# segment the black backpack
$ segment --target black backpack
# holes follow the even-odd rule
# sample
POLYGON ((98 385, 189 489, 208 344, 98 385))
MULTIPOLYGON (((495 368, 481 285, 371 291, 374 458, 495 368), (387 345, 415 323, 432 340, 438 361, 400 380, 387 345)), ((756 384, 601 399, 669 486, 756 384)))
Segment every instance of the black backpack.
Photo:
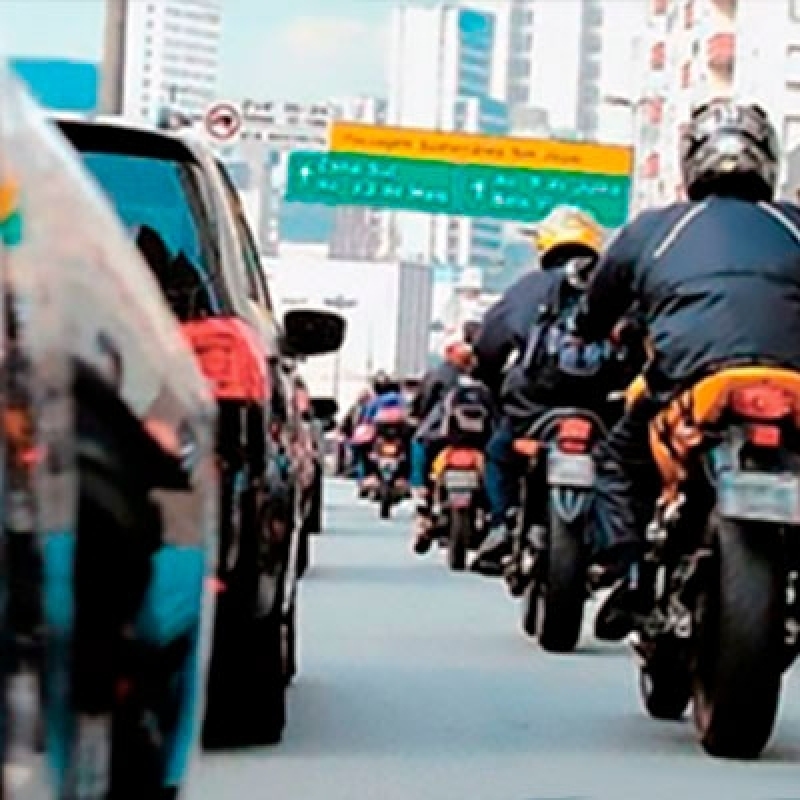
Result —
POLYGON ((502 402, 505 410, 529 406, 520 400, 538 396, 543 403, 549 400, 556 402, 559 395, 568 395, 586 386, 587 381, 597 377, 605 370, 611 357, 610 346, 607 342, 587 343, 576 339, 570 332, 570 318, 577 307, 579 296, 566 283, 566 278, 555 289, 548 303, 543 305, 536 320, 530 329, 524 350, 520 351, 518 360, 508 371, 501 393, 502 402))

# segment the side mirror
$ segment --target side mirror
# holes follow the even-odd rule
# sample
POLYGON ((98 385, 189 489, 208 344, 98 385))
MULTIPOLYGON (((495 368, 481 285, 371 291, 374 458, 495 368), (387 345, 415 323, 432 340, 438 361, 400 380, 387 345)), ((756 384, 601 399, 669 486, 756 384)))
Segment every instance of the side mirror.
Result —
POLYGON ((333 397, 323 397, 319 398, 312 398, 311 404, 314 417, 322 421, 331 420, 335 417, 339 410, 338 402, 333 397))
POLYGON ((310 357, 324 355, 337 352, 343 344, 346 330, 346 320, 340 315, 332 312, 301 309, 288 311, 284 316, 284 333, 282 341, 282 347, 286 355, 310 357))

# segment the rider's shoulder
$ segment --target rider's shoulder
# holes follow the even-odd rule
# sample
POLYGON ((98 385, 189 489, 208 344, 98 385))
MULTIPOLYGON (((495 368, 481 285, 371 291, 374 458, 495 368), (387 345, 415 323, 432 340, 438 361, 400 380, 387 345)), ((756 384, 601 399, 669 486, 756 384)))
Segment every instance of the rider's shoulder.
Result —
POLYGON ((668 230, 686 216, 693 213, 697 205, 689 202, 675 202, 669 205, 640 211, 627 223, 616 231, 608 243, 607 250, 612 253, 616 251, 625 253, 639 250, 648 243, 662 230, 668 230))
POLYGON ((625 226, 636 231, 650 231, 666 223, 677 220, 699 208, 698 204, 690 202, 675 202, 666 206, 642 210, 625 226))

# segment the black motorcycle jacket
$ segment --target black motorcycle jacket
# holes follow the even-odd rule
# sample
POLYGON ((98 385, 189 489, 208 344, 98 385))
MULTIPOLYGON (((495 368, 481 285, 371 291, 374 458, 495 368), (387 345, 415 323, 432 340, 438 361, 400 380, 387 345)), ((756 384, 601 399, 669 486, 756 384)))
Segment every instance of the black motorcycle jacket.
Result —
POLYGON ((541 271, 532 271, 519 278, 485 314, 479 336, 473 347, 477 362, 474 377, 484 383, 496 398, 499 394, 510 357, 514 351, 524 350, 531 327, 536 322, 541 308, 564 278, 564 269, 541 271))
POLYGON ((444 362, 426 373, 414 398, 411 409, 411 416, 421 424, 426 420, 448 392, 457 386, 461 372, 452 363, 444 362))
POLYGON ((646 376, 651 392, 667 395, 725 364, 756 362, 800 369, 800 209, 785 203, 758 204, 727 197, 713 197, 701 203, 679 203, 660 210, 644 212, 622 229, 602 258, 593 281, 574 320, 574 334, 591 341, 606 338, 626 311, 634 305, 645 322, 650 350, 646 376))

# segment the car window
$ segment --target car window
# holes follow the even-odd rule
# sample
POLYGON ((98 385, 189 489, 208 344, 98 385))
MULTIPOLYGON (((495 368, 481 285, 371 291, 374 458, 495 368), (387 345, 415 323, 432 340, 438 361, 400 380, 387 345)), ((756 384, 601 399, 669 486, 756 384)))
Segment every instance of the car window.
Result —
POLYGON ((225 167, 217 161, 217 166, 220 173, 235 221, 237 237, 247 273, 248 286, 251 293, 251 298, 265 307, 268 312, 273 316, 274 308, 262 267, 258 249, 245 214, 239 195, 225 167))
POLYGON ((174 312, 183 322, 220 313, 220 300, 216 291, 213 276, 214 257, 207 224, 197 209, 197 166, 176 161, 113 153, 83 152, 83 161, 111 201, 123 223, 127 226, 160 284, 174 312))

